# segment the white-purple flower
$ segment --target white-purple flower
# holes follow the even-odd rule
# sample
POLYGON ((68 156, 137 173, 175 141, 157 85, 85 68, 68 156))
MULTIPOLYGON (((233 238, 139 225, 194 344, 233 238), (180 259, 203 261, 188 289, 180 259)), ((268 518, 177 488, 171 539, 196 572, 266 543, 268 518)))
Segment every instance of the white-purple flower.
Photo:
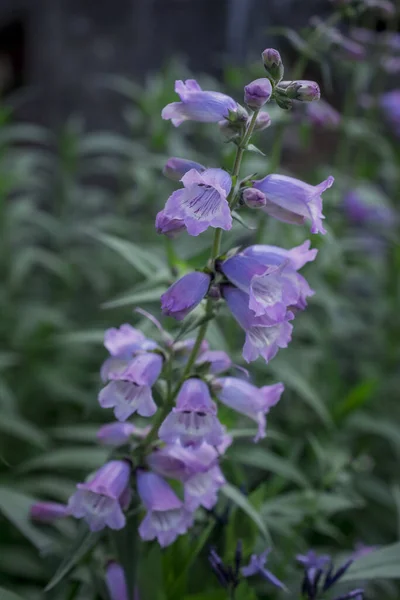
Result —
POLYGON ((178 441, 184 446, 199 446, 204 442, 217 447, 223 440, 224 431, 216 415, 217 411, 216 404, 212 401, 208 387, 202 380, 195 378, 190 378, 184 382, 178 394, 176 401, 176 405, 163 422, 159 430, 159 435, 160 439, 168 443, 172 443, 178 441))
POLYGON ((46 523, 51 523, 58 519, 68 516, 67 506, 63 504, 54 502, 36 502, 31 505, 30 510, 30 516, 32 520, 41 522, 46 523))
POLYGON ((214 384, 217 397, 223 404, 248 417, 257 423, 258 427, 258 431, 254 441, 256 442, 265 437, 266 433, 266 415, 272 407, 277 404, 284 390, 284 385, 280 383, 259 388, 242 379, 230 377, 216 379, 214 384))
POLYGON ((246 85, 244 88, 244 101, 250 108, 254 110, 258 110, 271 98, 272 92, 272 84, 268 78, 259 78, 246 85))
POLYGON ((147 385, 139 386, 129 381, 115 380, 109 382, 100 392, 98 397, 99 403, 102 408, 114 408, 114 415, 120 421, 124 421, 136 412, 141 416, 146 417, 150 417, 156 412, 157 408, 152 396, 151 388, 147 385))
POLYGON ((133 359, 126 364, 125 368, 109 372, 109 379, 114 380, 121 380, 133 383, 139 386, 153 386, 157 380, 161 372, 163 364, 163 358, 159 353, 147 352, 145 353, 140 353, 133 357, 133 359))
POLYGON ((219 466, 215 465, 207 471, 196 473, 184 483, 184 500, 186 508, 191 511, 194 511, 201 506, 209 510, 213 508, 217 502, 218 498, 218 491, 226 482, 219 466))
POLYGON ((193 514, 185 508, 184 504, 176 495, 172 489, 164 479, 155 473, 141 470, 137 470, 137 487, 138 493, 142 501, 148 512, 139 527, 139 534, 143 540, 150 540, 157 539, 162 548, 174 542, 178 535, 184 534, 193 523, 193 514))
POLYGON ((200 173, 194 169, 187 172, 182 178, 183 188, 174 192, 168 199, 163 212, 164 217, 177 221, 182 220, 190 235, 196 236, 203 232, 209 227, 221 228, 225 230, 232 229, 232 220, 230 208, 227 199, 232 183, 230 175, 224 170, 217 168, 211 168, 200 173))
POLYGON ((208 369, 209 373, 213 374, 217 374, 225 371, 229 369, 232 365, 232 360, 225 351, 219 351, 207 350, 201 353, 197 360, 195 364, 198 366, 204 365, 208 365, 208 369))
POLYGON ((243 255, 257 259, 262 265, 274 265, 278 266, 288 260, 288 266, 297 271, 307 263, 312 261, 316 258, 318 251, 317 249, 310 249, 310 241, 306 240, 303 244, 288 250, 280 247, 268 245, 255 245, 247 247, 243 251, 243 255))
POLYGON ((178 320, 184 319, 188 313, 195 309, 206 295, 210 285, 211 279, 209 274, 199 271, 195 271, 184 276, 169 287, 167 291, 161 296, 161 305, 163 314, 174 318, 178 320))
POLYGON ((162 110, 161 117, 166 120, 171 120, 173 125, 177 127, 185 121, 188 120, 200 122, 217 122, 229 116, 229 112, 237 112, 237 103, 230 97, 222 93, 210 91, 203 91, 200 86, 195 80, 189 79, 184 82, 180 80, 175 81, 175 91, 179 96, 181 101, 169 104, 162 110))
POLYGON ((143 437, 143 433, 146 429, 148 433, 148 428, 138 428, 134 425, 130 423, 115 422, 106 424, 99 428, 96 438, 101 444, 105 445, 118 447, 127 443, 134 434, 139 437, 143 437))
POLYGON ((130 466, 126 461, 115 460, 107 463, 92 475, 87 482, 77 484, 77 490, 69 500, 68 505, 68 513, 78 519, 84 518, 92 531, 98 531, 107 526, 116 530, 121 529, 125 526, 126 520, 122 508, 129 488, 130 466))
POLYGON ((111 600, 129 600, 128 588, 127 585, 123 568, 119 564, 114 561, 110 561, 106 568, 106 574, 105 578, 106 582, 107 590, 111 600))
POLYGON ((285 316, 285 320, 279 323, 275 323, 269 319, 267 315, 255 316, 253 312, 249 307, 249 296, 244 292, 231 286, 224 286, 223 290, 223 294, 234 317, 246 333, 245 342, 243 349, 243 357, 247 362, 251 362, 262 356, 267 363, 275 356, 280 348, 286 348, 291 340, 292 326, 288 321, 294 317, 293 313, 288 311, 285 316))
POLYGON ((253 182, 254 187, 262 191, 265 195, 267 199, 267 203, 261 210, 274 217, 284 222, 296 224, 302 224, 307 220, 311 220, 311 233, 327 233, 322 224, 324 217, 322 213, 322 199, 321 194, 333 185, 334 178, 331 176, 316 186, 313 186, 295 178, 277 174, 271 174, 262 179, 253 182))
POLYGON ((127 359, 131 358, 133 354, 141 350, 148 350, 153 349, 157 346, 155 342, 146 338, 142 332, 128 324, 124 324, 117 328, 111 328, 105 331, 104 338, 104 345, 112 357, 127 359))

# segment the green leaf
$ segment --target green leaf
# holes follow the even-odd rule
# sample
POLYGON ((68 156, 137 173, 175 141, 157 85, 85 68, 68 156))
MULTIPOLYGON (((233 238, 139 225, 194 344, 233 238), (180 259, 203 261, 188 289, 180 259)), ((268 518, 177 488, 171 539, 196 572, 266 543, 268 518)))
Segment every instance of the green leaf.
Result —
POLYGON ((261 517, 259 513, 255 508, 249 501, 245 495, 240 492, 236 487, 232 485, 227 483, 221 489, 222 493, 229 499, 246 513, 252 520, 256 525, 268 543, 270 542, 271 538, 266 526, 261 517))
POLYGON ((84 446, 82 447, 67 448, 54 450, 50 453, 47 453, 34 458, 22 464, 19 468, 20 471, 25 472, 34 470, 61 469, 67 469, 87 471, 91 471, 98 468, 107 461, 110 452, 108 449, 100 448, 92 448, 84 446))
POLYGON ((362 433, 373 434, 378 435, 392 444, 397 451, 400 451, 400 431, 396 422, 381 418, 376 415, 376 416, 358 413, 350 418, 347 423, 350 428, 357 430, 362 433))
POLYGON ((165 286, 163 287, 157 287, 149 290, 141 291, 125 296, 123 296, 107 302, 103 304, 103 308, 114 308, 122 306, 131 305, 135 305, 150 302, 159 302, 161 295, 165 292, 166 288, 165 286))
POLYGON ((13 592, 2 587, 0 587, 0 596, 1 600, 23 600, 23 598, 13 592))
POLYGON ((52 428, 48 431, 52 437, 59 440, 92 443, 97 442, 97 431, 101 425, 87 425, 77 424, 75 425, 66 425, 52 428))
POLYGON ((265 157, 266 155, 263 151, 253 144, 249 144, 246 149, 247 151, 255 153, 265 157))
POLYGON ((342 417, 357 410, 359 408, 371 400, 378 385, 378 381, 375 379, 367 379, 369 380, 362 381, 354 387, 351 390, 343 400, 336 404, 334 411, 334 417, 342 417))
POLYGON ((55 587, 58 583, 64 579, 80 560, 84 558, 87 553, 91 550, 101 537, 102 532, 98 532, 94 533, 88 530, 84 527, 74 543, 66 553, 66 555, 48 584, 45 589, 45 591, 49 591, 55 587))
POLYGON ((36 446, 44 450, 48 444, 48 440, 45 434, 35 426, 17 415, 8 415, 3 412, 0 421, 0 432, 36 446))
POLYGON ((0 486, 0 511, 40 552, 48 549, 53 545, 53 541, 38 528, 31 523, 29 515, 31 506, 35 499, 7 487, 0 486))
POLYGON ((256 226, 248 224, 241 216, 237 211, 232 211, 232 218, 245 228, 249 230, 256 230, 257 228, 256 226))
POLYGON ((301 486, 309 486, 308 482, 300 470, 287 460, 275 454, 270 451, 260 447, 250 447, 246 446, 245 448, 233 448, 229 450, 227 456, 234 461, 240 462, 242 464, 261 469, 274 473, 290 481, 297 483, 301 486))
POLYGON ((354 562, 341 580, 346 581, 377 579, 400 579, 400 542, 384 547, 383 547, 368 554, 354 562))

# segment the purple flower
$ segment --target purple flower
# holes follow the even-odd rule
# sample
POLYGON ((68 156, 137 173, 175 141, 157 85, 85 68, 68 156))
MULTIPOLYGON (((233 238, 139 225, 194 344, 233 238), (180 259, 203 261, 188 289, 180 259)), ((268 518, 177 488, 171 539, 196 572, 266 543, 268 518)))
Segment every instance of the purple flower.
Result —
POLYGON ((104 345, 111 355, 111 356, 119 358, 127 359, 131 358, 134 353, 140 350, 147 349, 151 349, 156 346, 155 342, 146 338, 142 332, 128 324, 124 324, 117 328, 112 328, 105 331, 104 338, 104 345))
POLYGON ((271 125, 271 119, 270 115, 266 112, 260 112, 257 117, 256 122, 254 129, 255 133, 256 132, 262 131, 271 125))
POLYGON ((321 128, 325 127, 333 129, 338 127, 341 121, 341 114, 329 104, 323 100, 319 100, 319 102, 313 102, 305 104, 305 111, 309 121, 316 127, 321 128))
POLYGON ((106 584, 109 596, 111 600, 129 600, 128 590, 126 581, 123 569, 119 564, 114 561, 110 561, 107 566, 106 571, 106 584))
POLYGON ((98 398, 101 408, 114 408, 114 415, 120 421, 124 421, 136 412, 141 416, 146 417, 150 417, 156 412, 157 408, 152 396, 151 389, 149 386, 139 386, 129 381, 118 380, 109 382, 101 391, 98 398))
POLYGON ((347 217, 352 223, 361 225, 365 224, 378 225, 389 227, 395 223, 396 217, 394 213, 388 205, 380 204, 376 200, 374 194, 369 194, 367 189, 362 191, 354 190, 350 190, 345 196, 343 200, 343 208, 347 217))
POLYGON ((126 461, 109 461, 92 475, 87 482, 77 484, 77 490, 69 500, 68 507, 68 512, 76 518, 84 518, 92 531, 98 531, 107 526, 116 530, 122 529, 125 525, 126 521, 121 505, 129 487, 130 467, 126 461))
POLYGON ((274 575, 269 570, 265 568, 266 561, 268 556, 270 552, 270 549, 266 549, 262 554, 258 555, 253 554, 250 559, 250 562, 248 566, 242 568, 242 573, 244 577, 247 577, 255 575, 260 575, 274 585, 274 586, 286 591, 287 589, 285 585, 274 575))
POLYGON ((217 122, 224 118, 228 117, 230 111, 237 112, 237 104, 233 99, 226 95, 218 92, 208 91, 203 91, 199 85, 195 80, 186 80, 185 82, 178 80, 175 83, 175 92, 179 95, 181 102, 175 102, 167 105, 162 111, 161 115, 163 119, 171 120, 173 125, 177 127, 186 120, 201 122, 217 122))
POLYGON ((247 188, 242 192, 242 197, 244 204, 250 208, 254 209, 261 208, 266 205, 267 200, 265 195, 261 191, 254 188, 247 188))
POLYGON ((207 350, 200 355, 195 364, 199 366, 202 365, 209 364, 209 372, 212 374, 217 374, 227 370, 232 366, 232 362, 230 358, 225 351, 217 351, 207 350))
POLYGON ((175 540, 178 535, 186 533, 187 529, 193 524, 193 515, 185 507, 165 480, 155 473, 137 470, 137 485, 138 493, 142 501, 148 512, 139 527, 139 534, 143 540, 152 540, 156 538, 162 547, 168 546, 175 540))
POLYGON ((316 595, 318 591, 318 585, 323 572, 331 562, 331 557, 328 555, 317 555, 312 549, 304 555, 299 554, 295 557, 299 563, 303 565, 305 574, 303 584, 303 590, 308 593, 308 595, 312 597, 316 595))
POLYGON ((224 297, 228 304, 230 310, 241 327, 245 330, 246 336, 245 343, 243 349, 243 357, 248 363, 256 360, 258 356, 262 356, 267 363, 275 356, 280 348, 286 348, 291 339, 292 327, 288 320, 293 318, 293 314, 289 311, 285 316, 285 320, 277 324, 272 323, 270 319, 265 315, 258 317, 249 309, 249 296, 240 290, 229 286, 224 286, 223 291, 224 297))
POLYGON ((312 81, 304 80, 298 80, 296 81, 282 82, 280 84, 285 91, 286 96, 291 99, 299 101, 311 102, 320 99, 320 89, 317 83, 312 81))
POLYGON ((274 265, 279 266, 288 260, 288 266, 296 270, 296 271, 303 267, 306 263, 314 261, 319 250, 315 249, 310 249, 310 241, 308 240, 302 244, 287 250, 276 246, 262 245, 255 245, 248 247, 243 250, 243 254, 256 259, 263 265, 274 265))
POLYGON ((303 224, 307 219, 311 220, 311 232, 324 234, 327 231, 323 228, 322 221, 324 217, 322 213, 322 200, 321 195, 324 191, 332 186, 334 178, 331 176, 317 186, 313 186, 294 178, 282 175, 273 174, 265 177, 264 179, 253 182, 255 188, 260 190, 267 196, 267 204, 262 210, 274 217, 285 222, 297 224, 303 224))
POLYGON ((104 445, 115 446, 117 447, 123 445, 128 442, 131 437, 137 430, 134 424, 128 423, 124 423, 116 422, 114 423, 110 423, 100 427, 97 433, 97 439, 100 443, 104 445))
POLYGON ((217 450, 208 444, 203 444, 198 447, 185 447, 176 443, 171 444, 167 444, 163 447, 155 450, 147 457, 147 462, 151 469, 163 477, 177 479, 184 482, 197 473, 204 473, 217 464, 218 454, 217 450))
POLYGON ((394 129, 393 130, 397 136, 400 136, 400 89, 396 89, 382 95, 380 99, 380 105, 390 126, 394 129))
POLYGON ((161 305, 163 314, 174 318, 177 320, 183 320, 187 314, 196 308, 206 295, 211 282, 211 278, 209 274, 203 272, 195 271, 184 276, 173 284, 168 289, 161 297, 161 305))
POLYGON ((185 188, 176 191, 170 196, 165 206, 164 215, 173 220, 182 220, 190 235, 196 236, 203 232, 210 226, 230 230, 232 226, 232 219, 227 197, 232 186, 231 178, 226 171, 216 168, 212 168, 200 173, 194 169, 187 172, 181 180, 185 188))
POLYGON ((160 354, 150 352, 137 354, 131 361, 126 364, 125 368, 109 372, 109 379, 114 380, 120 380, 133 383, 139 386, 153 386, 157 380, 161 372, 163 364, 163 360, 160 354))
POLYGON ((240 413, 245 415, 256 422, 258 426, 258 431, 254 441, 256 442, 265 437, 266 433, 266 415, 269 411, 271 407, 275 406, 278 402, 284 389, 284 385, 279 383, 269 386, 258 388, 248 382, 241 379, 229 377, 220 378, 215 381, 215 390, 218 398, 222 403, 240 413))
POLYGON ((282 60, 280 55, 278 51, 272 48, 268 48, 263 51, 261 56, 263 61, 264 67, 267 73, 267 76, 275 83, 279 83, 283 77, 284 72, 284 68, 282 60))
POLYGON ((245 86, 244 91, 244 101, 248 106, 254 110, 258 110, 267 102, 268 102, 272 94, 272 86, 270 80, 266 78, 259 78, 245 86))
POLYGON ((170 179, 174 181, 180 181, 181 179, 189 170, 194 169, 200 173, 204 171, 205 167, 199 163, 189 160, 181 158, 173 157, 168 160, 163 169, 163 174, 170 179))
POLYGON ((68 516, 67 506, 66 505, 54 502, 36 502, 30 506, 30 516, 32 520, 41 522, 46 523, 51 523, 60 518, 68 516))
POLYGON ((156 229, 157 233, 161 234, 165 234, 167 237, 172 238, 176 237, 180 233, 186 229, 183 219, 171 218, 165 214, 165 209, 157 213, 155 224, 156 229))
POLYGON ((185 381, 180 390, 176 400, 176 406, 166 418, 159 429, 159 438, 166 442, 171 443, 179 440, 183 446, 200 446, 204 441, 213 446, 218 446, 223 440, 223 429, 216 416, 217 410, 215 404, 211 399, 208 387, 204 382, 199 379, 192 378, 185 381))
POLYGON ((224 477, 218 465, 215 465, 209 470, 195 474, 186 481, 184 485, 184 495, 185 505, 188 510, 194 511, 201 506, 209 510, 213 508, 217 502, 217 497, 218 491, 226 482, 224 477))

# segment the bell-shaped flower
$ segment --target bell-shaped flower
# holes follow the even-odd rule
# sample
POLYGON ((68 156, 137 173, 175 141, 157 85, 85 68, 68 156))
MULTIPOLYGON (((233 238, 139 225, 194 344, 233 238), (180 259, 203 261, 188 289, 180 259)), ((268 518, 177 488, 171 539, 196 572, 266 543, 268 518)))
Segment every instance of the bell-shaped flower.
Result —
POLYGON ((199 163, 186 159, 175 157, 173 157, 168 159, 163 169, 163 174, 170 179, 174 181, 180 181, 181 179, 189 170, 194 169, 201 173, 205 170, 205 167, 199 163))
POLYGON ((148 428, 139 428, 130 423, 113 422, 115 423, 109 423, 100 427, 97 433, 97 440, 104 445, 117 447, 126 444, 134 434, 137 437, 145 437, 149 430, 148 428))
POLYGON ((321 194, 333 185, 334 178, 331 176, 317 186, 313 186, 295 178, 276 174, 271 174, 260 180, 253 182, 254 187, 262 191, 268 200, 262 210, 274 217, 285 222, 297 224, 302 224, 307 220, 311 220, 311 233, 327 233, 322 224, 323 215, 322 212, 322 199, 321 194))
POLYGON ((117 328, 111 328, 105 331, 104 338, 104 344, 111 356, 123 359, 128 359, 132 357, 135 352, 142 350, 149 350, 153 349, 157 346, 155 342, 146 338, 142 332, 128 324, 124 324, 117 328))
POLYGON ((155 227, 158 234, 163 234, 172 239, 176 237, 180 233, 186 229, 183 219, 175 218, 171 218, 165 214, 164 210, 157 213, 155 223, 155 227))
POLYGON ((225 351, 218 351, 206 350, 205 352, 201 353, 195 363, 198 366, 204 365, 208 365, 209 373, 213 374, 217 374, 225 371, 231 368, 232 364, 232 360, 225 351))
POLYGON ((198 473, 203 473, 207 471, 217 464, 218 456, 218 451, 207 443, 197 447, 185 447, 178 443, 172 443, 156 449, 147 457, 147 463, 153 471, 164 477, 176 479, 184 482, 198 473))
POLYGON ((256 442, 260 439, 265 437, 266 433, 266 415, 269 411, 271 407, 276 405, 280 399, 281 395, 284 390, 284 385, 280 383, 259 388, 242 379, 230 377, 216 379, 214 383, 215 392, 220 402, 255 421, 258 426, 258 431, 254 441, 256 442))
POLYGON ((236 320, 246 333, 245 342, 243 349, 243 357, 248 363, 256 360, 258 356, 262 356, 267 363, 275 356, 280 348, 286 348, 291 340, 292 326, 288 321, 294 317, 293 313, 288 311, 285 316, 285 320, 279 323, 275 323, 265 315, 257 317, 249 307, 249 296, 244 292, 231 286, 224 286, 223 293, 225 299, 231 312, 236 320))
POLYGON ((129 381, 115 380, 110 382, 100 391, 98 399, 99 403, 102 408, 114 408, 114 416, 120 421, 124 421, 136 412, 141 416, 146 417, 150 417, 156 412, 157 408, 152 396, 151 388, 145 385, 139 386, 129 381))
POLYGON ((215 403, 212 401, 208 387, 201 379, 191 378, 184 382, 178 394, 176 401, 176 405, 163 422, 159 430, 159 435, 160 439, 168 443, 172 443, 178 441, 184 446, 199 446, 204 442, 217 447, 223 440, 224 431, 216 415, 217 411, 215 403))
POLYGON ((186 509, 183 503, 164 479, 155 473, 141 470, 137 470, 137 487, 138 493, 142 501, 148 512, 139 527, 139 534, 143 540, 150 540, 157 539, 162 548, 174 542, 178 535, 184 534, 193 523, 193 514, 186 509))
POLYGON ((215 465, 206 471, 197 473, 188 479, 184 484, 184 500, 186 508, 191 511, 195 511, 198 507, 202 506, 209 510, 213 508, 217 502, 218 496, 217 498, 218 491, 226 482, 219 466, 215 465))
POLYGON ((57 520, 61 518, 68 516, 68 510, 66 505, 60 503, 52 502, 36 502, 31 505, 30 510, 30 516, 32 520, 44 523, 52 523, 57 520))
POLYGON ((106 568, 106 573, 105 578, 107 590, 111 600, 129 600, 128 588, 123 568, 119 564, 114 561, 110 561, 106 568))
POLYGON ((192 79, 184 81, 178 80, 175 83, 175 91, 179 96, 181 101, 169 104, 162 110, 161 117, 166 120, 171 120, 174 126, 178 126, 187 120, 201 122, 217 122, 229 116, 229 112, 237 112, 237 104, 233 99, 226 95, 218 92, 208 91, 203 91, 198 83, 192 79))
POLYGON ((129 487, 130 465, 125 461, 114 460, 107 463, 92 475, 87 482, 77 484, 77 490, 69 500, 68 505, 68 512, 77 519, 84 518, 92 531, 98 531, 107 526, 116 530, 122 529, 125 525, 126 521, 122 508, 129 487))
POLYGON ((304 243, 296 247, 289 249, 285 249, 280 247, 269 245, 255 245, 245 248, 242 253, 246 256, 254 258, 263 265, 266 266, 274 265, 278 266, 287 261, 288 267, 289 267, 297 271, 307 263, 312 261, 316 258, 318 251, 317 249, 310 249, 310 241, 306 240, 304 243))
POLYGON ((204 298, 210 286, 211 278, 209 274, 199 271, 195 271, 184 276, 173 284, 170 287, 161 297, 161 305, 163 314, 174 318, 178 320, 183 320, 204 298))
POLYGON ((232 226, 232 218, 230 209, 227 199, 232 183, 230 175, 224 170, 217 168, 211 168, 200 173, 194 169, 187 172, 182 178, 183 188, 174 192, 168 199, 163 212, 164 216, 174 220, 182 220, 189 234, 195 236, 199 235, 209 227, 221 228, 225 230, 230 230, 232 226))
POLYGON ((157 353, 149 352, 138 354, 128 363, 124 369, 117 372, 113 372, 109 373, 109 379, 114 380, 120 380, 132 382, 138 386, 153 386, 157 380, 161 372, 163 364, 162 356, 157 353))

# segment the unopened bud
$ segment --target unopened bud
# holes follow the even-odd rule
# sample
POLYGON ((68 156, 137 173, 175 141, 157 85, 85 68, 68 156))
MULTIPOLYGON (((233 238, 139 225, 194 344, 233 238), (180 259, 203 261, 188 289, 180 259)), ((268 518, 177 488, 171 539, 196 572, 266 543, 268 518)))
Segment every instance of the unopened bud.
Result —
POLYGON ((270 80, 266 78, 259 78, 245 86, 244 91, 244 100, 247 105, 251 108, 255 110, 259 109, 267 102, 268 102, 272 94, 272 86, 270 80))
POLYGON ((271 125, 271 118, 268 112, 262 112, 258 114, 255 125, 254 129, 255 133, 257 131, 261 131, 265 129, 271 125))
POLYGON ((320 100, 320 89, 317 83, 312 81, 302 80, 294 81, 289 83, 285 89, 285 94, 289 99, 308 102, 309 101, 320 100))
POLYGON ((187 160, 182 158, 172 157, 166 163, 163 169, 163 174, 168 178, 174 181, 180 181, 181 179, 189 170, 194 169, 199 172, 203 172, 206 168, 204 166, 194 161, 187 160))
POLYGON ((68 516, 67 506, 59 503, 51 502, 37 502, 32 504, 30 508, 30 515, 32 520, 41 522, 46 523, 51 523, 58 519, 68 516))
POLYGON ((260 208, 266 205, 267 201, 266 196, 259 190, 255 188, 245 188, 242 193, 242 200, 248 207, 253 209, 260 208))
POLYGON ((284 68, 280 54, 277 50, 270 48, 262 51, 262 57, 265 69, 267 73, 267 77, 274 83, 279 83, 283 77, 284 73, 284 68))

